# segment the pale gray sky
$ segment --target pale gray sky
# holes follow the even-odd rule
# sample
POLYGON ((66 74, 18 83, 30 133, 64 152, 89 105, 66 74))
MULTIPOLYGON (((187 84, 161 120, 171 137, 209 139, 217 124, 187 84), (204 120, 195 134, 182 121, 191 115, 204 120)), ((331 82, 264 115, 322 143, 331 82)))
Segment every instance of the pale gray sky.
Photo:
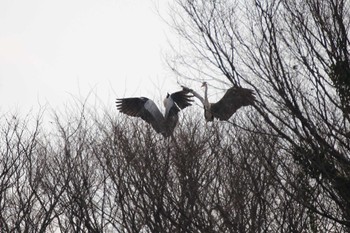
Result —
MULTIPOLYGON (((154 7, 154 0, 15 0, 0 0, 0 112, 16 110, 35 108, 40 104, 56 108, 62 106, 73 98, 85 98, 92 90, 91 101, 95 101, 96 96, 105 106, 114 105, 115 97, 138 96, 147 96, 158 100, 163 91, 171 91, 177 89, 176 82, 166 69, 163 56, 167 51, 167 37, 169 33, 167 25, 161 20, 154 7)), ((167 5, 167 1, 161 0, 161 4, 167 5)))

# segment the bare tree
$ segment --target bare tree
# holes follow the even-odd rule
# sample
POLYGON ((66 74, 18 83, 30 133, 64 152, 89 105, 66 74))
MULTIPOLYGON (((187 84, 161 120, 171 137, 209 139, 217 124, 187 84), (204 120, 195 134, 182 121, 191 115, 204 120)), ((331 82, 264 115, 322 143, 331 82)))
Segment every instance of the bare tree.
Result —
POLYGON ((39 143, 42 132, 41 123, 41 112, 36 118, 32 119, 30 115, 22 119, 19 115, 9 116, 3 116, 1 127, 1 165, 0 174, 1 185, 0 196, 1 210, 0 225, 2 230, 8 232, 18 231, 19 232, 46 232, 52 225, 55 214, 54 210, 60 197, 51 195, 55 194, 50 192, 46 197, 45 192, 42 188, 42 182, 46 174, 47 164, 46 165, 47 154, 45 148, 39 143))
MULTIPOLYGON (((174 138, 166 141, 152 132, 150 127, 141 127, 137 124, 126 125, 120 122, 115 126, 113 136, 107 129, 103 150, 99 154, 100 164, 108 175, 106 188, 114 197, 110 207, 105 209, 105 215, 110 217, 109 222, 114 222, 114 226, 121 231, 132 232, 228 232, 232 231, 245 232, 259 232, 274 231, 293 232, 313 229, 327 231, 330 225, 326 220, 315 217, 303 206, 280 190, 282 186, 276 178, 278 172, 272 168, 281 169, 285 164, 274 157, 278 150, 278 137, 257 134, 253 137, 244 130, 236 129, 228 125, 205 126, 201 118, 195 119, 183 119, 184 125, 175 133, 174 138), (269 160, 269 166, 265 165, 269 160)), ((336 232, 342 229, 332 226, 336 232)))
POLYGON ((265 166, 280 184, 280 192, 285 192, 298 203, 307 208, 310 220, 317 215, 348 227, 350 226, 350 206, 349 114, 349 80, 350 75, 349 54, 349 38, 348 31, 350 20, 350 2, 345 0, 285 1, 274 0, 268 1, 199 1, 179 0, 174 8, 175 15, 173 21, 176 30, 188 42, 189 52, 171 63, 174 69, 187 78, 189 74, 199 74, 204 77, 222 81, 227 80, 236 85, 247 85, 254 89, 259 98, 254 108, 261 118, 250 118, 250 124, 244 125, 249 131, 277 137, 276 143, 280 150, 271 152, 278 158, 280 167, 269 163, 270 157, 266 158, 265 166))
MULTIPOLYGON (((325 207, 324 192, 316 182, 314 186, 306 181, 304 171, 298 168, 279 142, 281 138, 277 135, 272 136, 273 130, 266 134, 252 134, 245 129, 217 122, 206 124, 202 119, 202 115, 191 111, 188 117, 184 116, 173 137, 166 140, 141 120, 113 116, 105 111, 101 116, 83 106, 77 113, 68 109, 68 116, 56 113, 49 132, 43 129, 39 120, 33 121, 25 121, 18 118, 8 118, 2 126, 3 146, 1 150, 1 209, 1 227, 2 231, 71 232, 255 232, 278 231, 284 232, 317 231, 342 232, 342 227, 311 212, 309 207, 302 204, 294 197, 299 196, 313 204, 317 201, 325 207), (299 181, 294 177, 299 171, 299 181), (302 189, 296 190, 297 183, 302 189)), ((242 128, 250 126, 252 118, 256 118, 255 123, 263 125, 262 119, 256 114, 251 114, 249 118, 240 118, 242 128)), ((329 208, 335 205, 330 201, 329 208)))
POLYGON ((188 51, 172 63, 174 70, 186 77, 194 79, 203 78, 215 81, 213 86, 219 86, 218 82, 231 85, 241 85, 253 88, 257 96, 257 104, 235 114, 229 122, 206 123, 193 109, 188 109, 173 136, 165 140, 140 120, 125 118, 110 110, 101 114, 95 109, 88 109, 84 103, 67 109, 65 113, 55 113, 49 128, 43 128, 41 115, 35 118, 6 115, 1 118, 0 133, 0 229, 6 232, 210 232, 349 232, 350 219, 349 128, 349 65, 348 56, 349 2, 332 0, 306 1, 212 1, 177 0, 174 19, 176 30, 187 40, 188 51))

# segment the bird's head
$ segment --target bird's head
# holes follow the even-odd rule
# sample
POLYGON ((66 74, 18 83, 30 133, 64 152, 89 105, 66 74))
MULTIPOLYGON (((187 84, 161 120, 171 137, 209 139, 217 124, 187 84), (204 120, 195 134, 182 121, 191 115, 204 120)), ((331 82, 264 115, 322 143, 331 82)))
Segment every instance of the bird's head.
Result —
POLYGON ((171 100, 170 95, 171 94, 167 93, 166 97, 163 102, 163 103, 166 108, 170 107, 171 100))
POLYGON ((202 87, 207 87, 207 82, 203 82, 201 86, 202 87))

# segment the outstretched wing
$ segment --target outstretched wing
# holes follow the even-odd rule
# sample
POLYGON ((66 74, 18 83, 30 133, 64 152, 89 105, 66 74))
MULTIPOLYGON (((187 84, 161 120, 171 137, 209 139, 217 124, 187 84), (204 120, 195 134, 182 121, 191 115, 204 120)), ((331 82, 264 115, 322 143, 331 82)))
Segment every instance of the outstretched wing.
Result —
POLYGON ((179 120, 178 113, 179 111, 191 105, 193 95, 192 94, 191 95, 189 90, 183 90, 171 94, 170 96, 168 95, 164 102, 166 108, 165 113, 165 124, 166 130, 165 137, 170 136, 173 132, 178 123, 178 118, 179 120))
POLYGON ((157 133, 164 133, 164 118, 162 114, 159 110, 155 103, 151 100, 145 97, 140 97, 142 98, 127 98, 117 99, 116 103, 117 109, 121 112, 130 116, 136 117, 140 117, 141 118, 148 123, 151 124, 157 133))
POLYGON ((189 92, 193 94, 193 96, 199 99, 204 106, 204 99, 201 95, 194 91, 194 90, 182 85, 181 88, 182 86, 183 90, 189 92))
POLYGON ((230 87, 232 88, 228 89, 224 96, 216 103, 211 104, 211 112, 213 116, 221 120, 227 120, 240 108, 244 106, 252 105, 253 104, 255 100, 255 96, 254 95, 253 90, 240 87, 230 87))
POLYGON ((191 106, 191 102, 193 102, 192 98, 193 96, 194 95, 190 94, 190 90, 183 89, 183 90, 176 92, 175 92, 170 95, 171 99, 175 102, 180 109, 183 109, 189 106, 191 106))

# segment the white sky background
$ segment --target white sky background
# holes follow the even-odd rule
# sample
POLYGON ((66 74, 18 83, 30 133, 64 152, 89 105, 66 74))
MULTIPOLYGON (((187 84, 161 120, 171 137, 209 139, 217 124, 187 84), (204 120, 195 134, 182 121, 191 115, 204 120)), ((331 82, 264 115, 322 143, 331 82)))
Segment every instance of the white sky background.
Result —
MULTIPOLYGON (((155 9, 154 0, 30 0, 0 0, 0 114, 16 110, 25 111, 38 108, 41 104, 54 109, 64 107, 70 100, 87 98, 90 92, 89 102, 94 102, 107 107, 114 106, 115 97, 145 96, 153 99, 159 103, 166 93, 179 89, 173 74, 171 75, 164 62, 164 55, 167 51, 168 47, 169 28, 160 18, 155 9)), ((167 1, 161 0, 162 7, 167 8, 167 1)))

